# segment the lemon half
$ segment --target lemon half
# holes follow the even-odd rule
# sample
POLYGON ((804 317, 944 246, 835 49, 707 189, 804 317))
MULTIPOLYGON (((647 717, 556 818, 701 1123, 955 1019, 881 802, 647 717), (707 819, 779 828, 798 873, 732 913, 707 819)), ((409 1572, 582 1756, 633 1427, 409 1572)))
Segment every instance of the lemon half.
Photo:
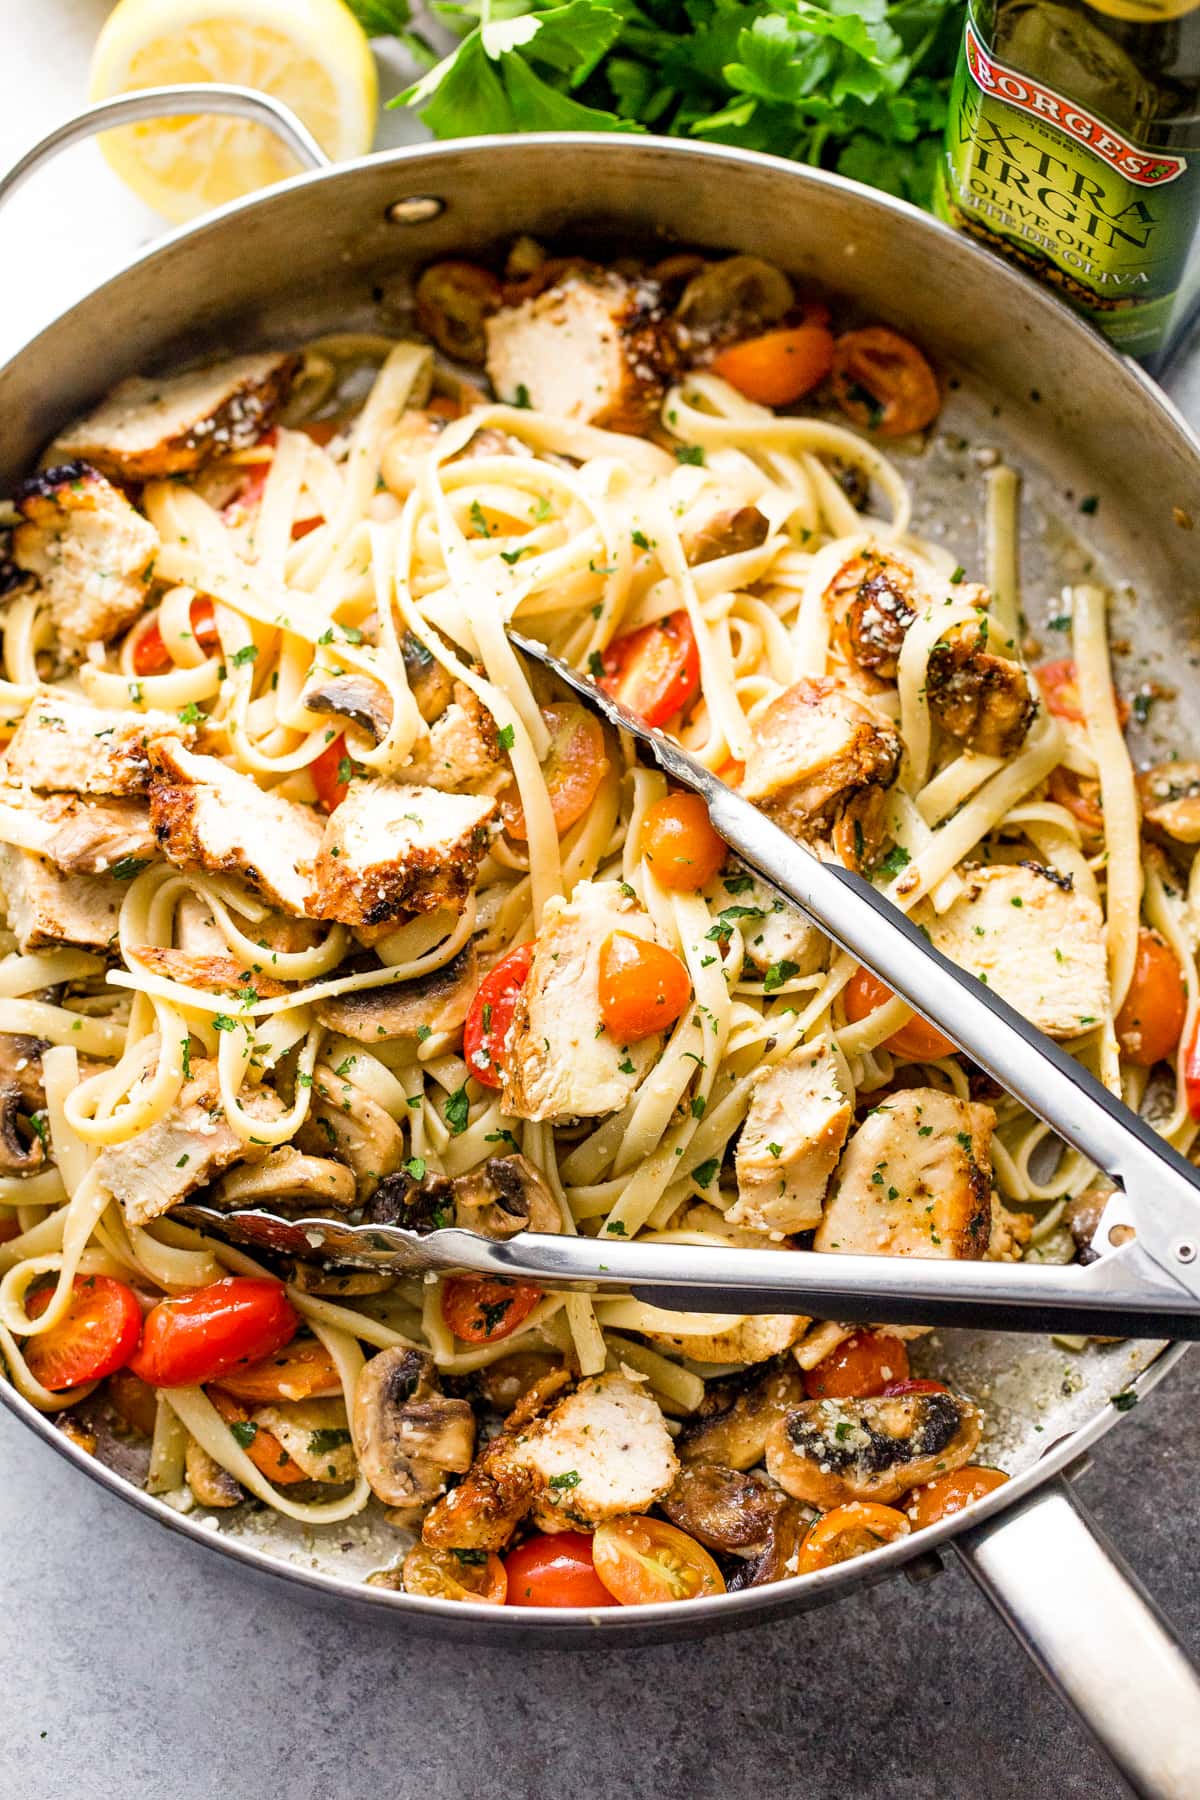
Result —
MULTIPOLYGON (((364 31, 341 0, 237 0, 236 10, 228 0, 120 0, 98 38, 91 67, 90 94, 93 101, 162 84, 224 82, 262 89, 292 107, 334 161, 360 156, 371 147, 377 120, 378 88, 375 63, 364 31)), ((199 115, 121 127, 104 134, 99 142, 110 165, 141 198, 173 222, 183 222, 211 208, 297 173, 298 163, 266 127, 235 118, 199 115)))

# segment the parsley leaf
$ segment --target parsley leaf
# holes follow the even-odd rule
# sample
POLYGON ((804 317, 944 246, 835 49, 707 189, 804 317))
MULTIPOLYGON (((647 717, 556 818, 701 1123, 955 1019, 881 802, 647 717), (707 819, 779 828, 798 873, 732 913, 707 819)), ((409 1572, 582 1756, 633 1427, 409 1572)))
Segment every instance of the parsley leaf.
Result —
POLYGON ((465 1088, 464 1086, 448 1096, 445 1108, 445 1119, 452 1135, 457 1135, 463 1132, 467 1127, 469 1111, 469 1103, 465 1088))

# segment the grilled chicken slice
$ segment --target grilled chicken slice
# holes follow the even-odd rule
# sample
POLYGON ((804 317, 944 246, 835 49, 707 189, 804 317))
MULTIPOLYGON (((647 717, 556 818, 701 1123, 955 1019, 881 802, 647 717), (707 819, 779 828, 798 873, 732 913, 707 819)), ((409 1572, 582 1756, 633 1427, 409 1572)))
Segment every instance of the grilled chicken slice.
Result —
MULTIPOLYGON (((217 1065, 214 1060, 200 1059, 192 1061, 192 1073, 169 1112, 129 1141, 101 1148, 94 1166, 99 1185, 121 1203, 128 1225, 142 1225, 164 1214, 186 1196, 237 1161, 260 1162, 267 1154, 266 1147, 245 1143, 226 1123, 221 1105, 217 1065)), ((240 1104, 253 1116, 271 1121, 282 1113, 283 1104, 271 1090, 243 1090, 240 1104)), ((153 1077, 142 1077, 143 1086, 153 1077)))
POLYGON ((331 814, 313 864, 313 881, 308 900, 309 914, 359 927, 389 926, 409 914, 464 907, 490 839, 496 807, 493 800, 384 780, 353 781, 345 799, 331 814))
POLYGON ((921 601, 913 569, 893 552, 871 546, 849 560, 837 573, 825 591, 825 605, 832 618, 835 637, 848 664, 864 677, 868 688, 881 688, 896 680, 900 652, 921 601))
POLYGON ((656 932, 649 916, 616 882, 578 882, 569 902, 553 896, 545 907, 527 981, 516 1005, 503 1056, 502 1110, 524 1119, 539 1121, 601 1116, 621 1109, 655 1059, 662 1039, 658 1034, 627 1046, 614 1039, 603 1025, 599 1000, 599 956, 605 940, 616 930, 653 941, 656 932))
POLYGON ((432 1548, 495 1551, 503 1549, 534 1501, 537 1479, 523 1452, 544 1426, 544 1414, 571 1379, 565 1369, 555 1369, 534 1381, 506 1419, 503 1430, 485 1444, 461 1482, 429 1509, 422 1526, 422 1540, 432 1548))
POLYGON ((140 714, 89 706, 86 702, 51 688, 36 693, 9 744, 3 761, 3 778, 7 783, 45 791, 118 796, 140 795, 148 792, 150 776, 149 745, 166 736, 188 743, 194 735, 194 728, 183 727, 172 715, 150 711, 140 714))
POLYGON ((576 274, 515 307, 503 307, 486 320, 488 375, 499 398, 511 402, 522 401, 553 416, 634 433, 646 431, 655 420, 669 374, 677 361, 657 288, 612 274, 576 274))
POLYGON ((931 651, 927 665, 926 690, 930 712, 946 733, 975 753, 1008 758, 1020 749, 1036 714, 1037 704, 1026 672, 1020 662, 989 647, 989 619, 956 624, 931 651))
POLYGON ((409 982, 362 989, 316 1002, 317 1020, 331 1030, 368 1045, 398 1038, 414 1038, 425 1027, 435 1034, 454 1031, 463 1025, 479 982, 478 956, 472 943, 440 969, 409 982))
POLYGON ((22 521, 13 533, 12 551, 15 564, 37 577, 48 603, 59 645, 66 655, 79 659, 92 641, 106 642, 123 632, 146 607, 152 566, 160 541, 158 532, 103 475, 86 463, 75 461, 49 468, 32 477, 16 493, 15 504, 22 521))
POLYGON ((121 905, 129 887, 107 875, 66 875, 45 857, 5 844, 0 844, 0 887, 7 913, 7 922, 22 952, 65 944, 105 951, 116 938, 121 905))
POLYGON ((1187 845, 1200 844, 1200 762, 1173 761, 1148 769, 1138 776, 1137 783, 1142 804, 1144 825, 1157 838, 1187 845))
POLYGON ((348 1483, 356 1477, 356 1462, 344 1400, 330 1397, 263 1405, 250 1412, 251 1423, 274 1436, 285 1454, 308 1479, 329 1484, 348 1483))
POLYGON ((153 974, 212 993, 227 994, 241 1004, 249 998, 263 999, 281 996, 287 991, 285 985, 256 968, 248 967, 227 955, 204 955, 176 948, 137 946, 129 951, 136 964, 153 974))
POLYGON ((151 742, 150 812, 162 852, 178 867, 238 875, 272 904, 291 914, 305 916, 309 885, 307 870, 319 853, 324 832, 316 810, 263 791, 253 777, 231 769, 214 757, 193 754, 177 739, 164 738, 151 742))
POLYGON ((63 792, 40 795, 24 789, 0 787, 0 839, 44 856, 65 874, 103 874, 115 867, 119 878, 133 878, 158 852, 145 802, 129 797, 90 799, 63 792))
POLYGON ((497 729, 490 714, 465 685, 456 682, 453 700, 433 723, 427 736, 418 740, 411 757, 402 772, 407 781, 442 791, 459 792, 476 787, 496 774, 503 761, 497 729))
POLYGON ((661 1410, 647 1390, 616 1372, 587 1379, 552 1409, 540 1428, 519 1450, 534 1479, 533 1522, 545 1532, 582 1528, 587 1531, 620 1514, 644 1512, 671 1489, 680 1468, 661 1410))
POLYGON ((774 700, 756 721, 741 792, 758 805, 799 841, 828 841, 847 866, 855 869, 870 861, 882 838, 885 792, 899 773, 901 747, 896 729, 830 678, 803 678, 774 700))
POLYGON ((789 1357, 771 1368, 725 1381, 708 1383, 698 1417, 686 1424, 678 1440, 678 1452, 685 1463, 717 1463, 735 1470, 747 1470, 762 1461, 769 1432, 777 1421, 807 1398, 804 1382, 797 1365, 789 1357))
POLYGON ((983 1415, 970 1401, 950 1393, 912 1392, 889 1397, 806 1401, 778 1420, 768 1434, 765 1459, 768 1473, 790 1496, 826 1510, 851 1501, 892 1502, 910 1489, 966 1463, 980 1440, 983 1415))
POLYGON ((899 1090, 872 1110, 846 1145, 814 1244, 816 1251, 955 1259, 981 1259, 988 1249, 991 1225, 990 1134, 995 1122, 992 1110, 931 1087, 899 1090))
POLYGON ((216 457, 251 446, 270 427, 288 393, 302 359, 294 353, 256 353, 166 378, 131 377, 118 385, 94 412, 67 428, 55 442, 52 453, 64 459, 81 458, 114 479, 134 483, 194 471, 216 457))
POLYGON ((830 941, 793 905, 781 897, 764 882, 734 866, 715 879, 704 892, 705 901, 716 916, 728 913, 728 922, 735 923, 742 934, 747 960, 761 972, 789 962, 795 975, 810 975, 823 969, 828 961, 830 941))
POLYGON ((638 1330, 650 1343, 681 1356, 700 1362, 722 1365, 753 1365, 768 1362, 799 1341, 812 1321, 805 1316, 756 1314, 748 1315, 697 1314, 693 1316, 694 1329, 683 1332, 658 1328, 655 1319, 659 1309, 647 1305, 645 1309, 646 1324, 638 1330))
POLYGON ((725 1215, 730 1222, 752 1230, 785 1236, 820 1224, 826 1188, 836 1166, 853 1119, 853 1101, 844 1084, 837 1061, 826 1044, 798 1048, 776 1064, 759 1071, 736 1151, 737 1203, 725 1215))
POLYGON ((967 890, 940 916, 929 905, 914 909, 913 920, 923 927, 937 949, 988 985, 1042 1031, 1055 1038, 1069 1038, 1097 1024, 1108 1012, 1110 996, 1103 915, 1095 900, 1073 889, 1070 879, 1034 863, 977 867, 966 872, 967 890))

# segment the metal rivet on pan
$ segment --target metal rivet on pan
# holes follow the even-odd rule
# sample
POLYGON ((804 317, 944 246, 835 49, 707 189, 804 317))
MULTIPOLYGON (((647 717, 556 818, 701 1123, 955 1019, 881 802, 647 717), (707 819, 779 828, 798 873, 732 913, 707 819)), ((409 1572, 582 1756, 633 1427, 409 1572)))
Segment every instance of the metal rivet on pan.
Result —
POLYGON ((427 195, 414 195, 401 198, 389 205, 385 215, 389 222, 400 224, 415 224, 429 221, 439 216, 445 209, 446 203, 441 198, 427 195))
POLYGON ((1195 1244, 1189 1241, 1181 1241, 1175 1245, 1175 1254, 1178 1261, 1185 1264, 1190 1264, 1196 1260, 1197 1248, 1195 1244))

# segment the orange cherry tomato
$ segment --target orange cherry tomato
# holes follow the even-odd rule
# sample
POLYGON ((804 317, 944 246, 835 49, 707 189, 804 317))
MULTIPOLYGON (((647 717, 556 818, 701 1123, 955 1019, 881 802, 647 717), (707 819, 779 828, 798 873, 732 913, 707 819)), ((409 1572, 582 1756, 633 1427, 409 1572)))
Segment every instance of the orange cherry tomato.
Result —
POLYGON ((807 1574, 840 1563, 908 1535, 911 1530, 910 1521, 898 1510, 874 1503, 851 1502, 830 1510, 815 1521, 800 1546, 797 1572, 807 1574))
MULTIPOLYGON (((294 1462, 276 1437, 261 1426, 252 1426, 251 1432, 234 1435, 251 1462, 269 1480, 279 1485, 290 1485, 307 1479, 303 1470, 294 1462)), ((252 1423, 245 1407, 218 1388, 213 1388, 208 1395, 215 1409, 227 1424, 247 1426, 252 1423)))
POLYGON ((321 805, 330 813, 340 805, 348 790, 348 782, 341 777, 348 759, 345 734, 338 734, 330 741, 308 767, 321 805))
POLYGON ((911 1491, 907 1498, 907 1513, 918 1529, 928 1527, 943 1518, 958 1512, 971 1503, 1002 1486, 1009 1478, 1002 1470, 979 1465, 966 1465, 911 1491))
MULTIPOLYGON (((169 670, 175 665, 166 648, 157 619, 136 640, 132 658, 135 675, 150 676, 169 670)), ((190 603, 189 620, 193 637, 199 648, 208 654, 219 648, 219 639, 216 626, 213 602, 206 596, 198 596, 190 603)))
POLYGON ((652 727, 659 726, 688 704, 699 690, 701 674, 699 652, 688 614, 681 609, 665 619, 615 639, 602 654, 603 672, 598 685, 652 727))
POLYGON ((725 1581, 715 1560, 695 1539, 663 1520, 629 1513, 603 1523, 593 1536, 592 1552, 595 1571, 604 1587, 622 1605, 650 1604, 667 1601, 684 1601, 726 1592, 725 1581))
MULTIPOLYGON (((579 703, 567 702, 547 705, 540 710, 552 737, 548 753, 541 766, 549 794, 556 830, 560 837, 587 812, 609 767, 602 727, 579 703)), ((525 817, 514 786, 512 798, 500 800, 507 833, 522 842, 528 838, 525 817)))
POLYGON ((451 1277, 445 1282, 442 1292, 442 1314, 447 1327, 463 1342, 482 1344, 494 1343, 511 1335, 524 1322, 543 1296, 543 1290, 535 1284, 488 1276, 451 1277))
POLYGON ((810 1399, 875 1397, 884 1393, 891 1382, 905 1382, 909 1372, 908 1355, 901 1340, 891 1335, 862 1329, 841 1344, 804 1375, 806 1393, 810 1399))
POLYGON ((1187 991, 1180 965, 1173 951, 1156 931, 1140 928, 1133 975, 1127 994, 1114 1023, 1122 1055, 1135 1065, 1148 1068, 1170 1057, 1175 1051, 1186 1020, 1187 991))
POLYGON ((695 892, 705 887, 721 868, 727 855, 727 846, 712 827, 706 805, 699 795, 675 791, 653 804, 643 819, 641 834, 642 849, 659 883, 672 891, 695 892))
POLYGON ((330 1353, 318 1338, 299 1337, 262 1360, 233 1370, 221 1378, 220 1390, 238 1401, 265 1404, 332 1396, 342 1393, 342 1382, 330 1353))
POLYGON ((462 1602, 478 1602, 498 1606, 505 1604, 508 1582, 504 1564, 492 1553, 435 1549, 419 1543, 405 1558, 402 1570, 404 1589, 407 1593, 462 1602))
POLYGON ((618 1603, 600 1580, 594 1568, 591 1537, 583 1532, 567 1531, 531 1537, 508 1554, 503 1561, 508 1581, 507 1604, 513 1606, 579 1607, 589 1610, 618 1603))
POLYGON ((528 977, 535 946, 530 942, 518 946, 484 977, 472 1001, 463 1030, 463 1056, 472 1075, 484 1086, 498 1089, 502 1084, 505 1043, 518 999, 528 977))
POLYGON ((789 406, 824 380, 833 368, 834 339, 826 327, 815 323, 771 331, 732 345, 715 355, 712 370, 749 400, 769 407, 789 406))
POLYGON ((105 1393, 115 1413, 126 1428, 146 1437, 152 1436, 157 1425, 158 1399, 155 1390, 125 1367, 116 1371, 108 1378, 105 1393))
POLYGON ((315 515, 304 519, 295 521, 291 529, 291 536, 294 541, 299 541, 320 527, 324 522, 324 515, 315 515))
POLYGON ((1062 765, 1057 765, 1050 773, 1047 784, 1050 799, 1067 809, 1079 823, 1084 832, 1094 835, 1103 834, 1104 818, 1099 782, 1094 779, 1082 776, 1062 765))
MULTIPOLYGON (((902 1059, 916 1061, 933 1061, 952 1053, 956 1046, 933 1026, 915 1015, 906 1024, 884 1041, 884 1047, 902 1059)), ((844 990, 844 1002, 847 1019, 853 1023, 862 1021, 896 996, 870 971, 861 965, 844 990)))
POLYGON ((876 326, 844 333, 836 340, 832 373, 833 391, 839 406, 854 423, 875 429, 883 436, 899 436, 918 431, 930 424, 940 409, 941 399, 936 376, 923 354, 908 339, 885 327, 876 326))
POLYGON ((601 1017, 610 1034, 623 1043, 635 1042, 668 1028, 686 1008, 691 996, 691 980, 685 965, 675 953, 651 941, 617 930, 602 945, 599 961, 599 1000, 601 1017))
POLYGON ((744 779, 746 767, 745 762, 735 758, 727 758, 716 771, 717 777, 731 787, 738 788, 744 779))
POLYGON ((135 1373, 155 1387, 199 1385, 220 1379, 242 1364, 258 1362, 291 1341, 299 1328, 300 1318, 289 1301, 282 1283, 268 1278, 226 1277, 184 1296, 163 1300, 151 1309, 144 1322, 142 1344, 128 1363, 135 1373))
MULTIPOLYGON (((1085 724, 1085 715, 1079 691, 1077 667, 1073 658, 1061 658, 1039 665, 1034 671, 1045 703, 1049 711, 1056 716, 1075 723, 1085 724)), ((1123 728, 1129 719, 1129 707, 1114 689, 1114 699, 1119 723, 1123 728)))
MULTIPOLYGON (((56 1325, 27 1340, 22 1353, 34 1379, 53 1392, 62 1392, 100 1379, 131 1363, 142 1329, 142 1313, 135 1293, 127 1284, 104 1275, 76 1275, 66 1312, 56 1325)), ((27 1310, 30 1318, 39 1317, 48 1307, 53 1289, 48 1287, 30 1295, 27 1310)))

